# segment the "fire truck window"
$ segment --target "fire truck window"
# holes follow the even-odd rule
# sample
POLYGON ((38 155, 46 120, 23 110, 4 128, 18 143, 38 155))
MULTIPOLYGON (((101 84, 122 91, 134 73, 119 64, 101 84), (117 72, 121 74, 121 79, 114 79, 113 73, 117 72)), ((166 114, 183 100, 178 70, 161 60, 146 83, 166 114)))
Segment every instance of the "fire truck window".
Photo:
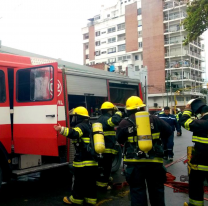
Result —
POLYGON ((5 76, 4 72, 0 70, 0 103, 2 103, 6 101, 6 97, 5 84, 5 76))
POLYGON ((23 69, 18 71, 17 74, 17 100, 20 102, 24 102, 45 101, 49 100, 53 98, 53 67, 39 67, 41 68, 27 69, 23 69))

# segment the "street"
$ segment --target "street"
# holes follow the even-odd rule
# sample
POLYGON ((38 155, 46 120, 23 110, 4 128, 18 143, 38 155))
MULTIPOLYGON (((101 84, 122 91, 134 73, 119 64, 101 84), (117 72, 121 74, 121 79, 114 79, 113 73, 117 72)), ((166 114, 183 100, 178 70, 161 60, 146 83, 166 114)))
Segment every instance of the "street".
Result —
MULTIPOLYGON (((21 177, 18 181, 14 181, 14 180, 7 184, 2 185, 0 196, 0 205, 3 206, 47 206, 54 206, 63 205, 62 201, 63 197, 70 194, 71 180, 70 173, 61 175, 60 176, 60 172, 53 171, 49 173, 48 181, 39 179, 39 174, 28 177, 21 177)), ((98 205, 107 206, 119 205, 120 206, 130 206, 129 195, 129 187, 127 186, 119 190, 114 189, 106 193, 108 194, 98 194, 98 205)), ((180 137, 175 136, 175 141, 174 154, 175 152, 174 160, 178 159, 185 155, 186 155, 186 147, 192 145, 191 138, 191 133, 187 131, 183 130, 183 135, 180 137)), ((188 201, 188 195, 181 193, 173 193, 173 189, 169 188, 165 188, 166 196, 166 205, 169 206, 183 205, 183 201, 188 201)), ((176 181, 180 181, 180 175, 187 175, 187 166, 180 162, 175 164, 174 164, 166 170, 176 176, 176 181)), ((126 179, 121 175, 121 171, 119 171, 113 175, 115 184, 116 183, 122 182, 126 179)), ((170 162, 166 161, 165 163, 167 164, 170 162)), ((208 205, 208 203, 205 202, 205 205, 208 205)))

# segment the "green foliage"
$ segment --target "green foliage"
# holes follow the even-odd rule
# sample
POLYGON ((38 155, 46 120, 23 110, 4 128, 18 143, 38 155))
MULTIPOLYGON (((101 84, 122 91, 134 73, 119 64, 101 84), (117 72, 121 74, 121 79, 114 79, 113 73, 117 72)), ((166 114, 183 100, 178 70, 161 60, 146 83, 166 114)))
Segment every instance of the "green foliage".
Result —
POLYGON ((188 33, 187 37, 184 41, 184 45, 186 45, 190 42, 194 41, 195 40, 208 29, 208 0, 194 0, 189 2, 191 2, 187 9, 187 18, 182 22, 182 26, 183 24, 185 29, 188 33))

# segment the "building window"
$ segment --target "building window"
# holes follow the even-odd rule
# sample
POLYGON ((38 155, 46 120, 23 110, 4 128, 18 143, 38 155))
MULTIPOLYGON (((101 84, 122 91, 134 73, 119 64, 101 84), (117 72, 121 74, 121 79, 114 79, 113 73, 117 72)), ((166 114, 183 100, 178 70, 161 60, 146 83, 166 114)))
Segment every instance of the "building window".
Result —
POLYGON ((143 54, 141 54, 141 60, 143 60, 143 54))
POLYGON ((124 44, 120 45, 118 45, 118 52, 122 51, 126 51, 125 50, 126 45, 124 44))
POLYGON ((113 27, 108 29, 108 33, 112 33, 116 31, 116 27, 113 27))
POLYGON ((85 34, 83 34, 83 38, 84 40, 89 39, 89 34, 87 33, 85 34))
POLYGON ((89 59, 89 55, 86 55, 86 59, 89 59))
POLYGON ((94 17, 94 21, 96 21, 100 19, 100 15, 98 15, 94 17))
POLYGON ((110 16, 110 14, 108 14, 107 17, 108 19, 110 16))
POLYGON ((96 51, 95 54, 96 56, 100 56, 100 51, 96 51))
POLYGON ((118 41, 126 40, 125 39, 125 34, 120 34, 122 35, 118 35, 117 40, 118 41))
POLYGON ((101 34, 105 34, 106 32, 107 31, 103 31, 102 33, 101 31, 101 34))
POLYGON ((140 71, 139 66, 135 66, 135 71, 139 71, 139 69, 140 71))
POLYGON ((140 7, 137 11, 138 15, 141 15, 142 13, 142 9, 140 7))
POLYGON ((85 49, 88 49, 89 47, 89 45, 87 43, 85 46, 85 49))
POLYGON ((142 26, 142 20, 138 20, 138 27, 142 26))
POLYGON ((118 57, 118 61, 123 61, 130 60, 131 59, 131 55, 124 55, 126 56, 122 56, 118 57))
POLYGON ((102 51, 101 54, 105 54, 106 52, 107 51, 102 51))
POLYGON ((0 102, 2 103, 6 101, 6 94, 5 79, 5 75, 3 71, 1 69, 0 72, 0 102))
POLYGON ((114 48, 109 48, 108 50, 108 54, 113 53, 117 52, 116 51, 116 47, 112 47, 114 48))
POLYGON ((96 34, 96 36, 100 36, 100 31, 97 31, 96 34))
POLYGON ((139 42, 139 48, 142 48, 142 42, 139 42))
POLYGON ((141 68, 144 68, 143 64, 142 66, 141 64, 141 68))
POLYGON ((108 41, 108 43, 112 43, 116 42, 116 37, 112 37, 114 38, 109 38, 108 41))
POLYGON ((119 24, 118 23, 117 28, 118 31, 126 29, 125 28, 125 23, 121 23, 123 24, 119 24))
POLYGON ((135 60, 139 60, 139 56, 137 55, 135 55, 135 60))
POLYGON ((142 37, 142 31, 138 31, 138 37, 142 37))
POLYGON ((100 41, 97 41, 95 42, 96 46, 100 46, 100 41))
POLYGON ((47 101, 53 99, 54 91, 53 67, 51 66, 44 66, 46 67, 41 66, 43 67, 28 69, 22 69, 17 71, 17 97, 17 101, 22 102, 47 101))
POLYGON ((112 59, 108 59, 108 63, 115 63, 116 62, 116 58, 110 58, 112 59))

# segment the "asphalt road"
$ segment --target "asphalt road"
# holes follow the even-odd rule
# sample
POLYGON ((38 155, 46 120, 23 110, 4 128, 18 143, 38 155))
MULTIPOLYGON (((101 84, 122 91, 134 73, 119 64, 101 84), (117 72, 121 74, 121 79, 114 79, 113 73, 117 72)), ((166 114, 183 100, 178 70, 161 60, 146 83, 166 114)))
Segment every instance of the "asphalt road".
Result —
MULTIPOLYGON (((71 180, 71 176, 69 172, 51 171, 47 176, 48 181, 39 179, 39 174, 31 177, 26 176, 22 177, 18 181, 14 180, 8 184, 4 184, 0 192, 0 206, 54 206, 63 205, 62 201, 63 197, 70 194, 71 180)), ((113 206, 117 205, 122 206, 130 206, 129 195, 129 187, 127 186, 119 190, 114 189, 109 191, 105 194, 98 193, 98 206, 113 206)), ((191 133, 187 131, 183 130, 183 134, 182 137, 175 137, 175 141, 174 154, 175 152, 174 160, 178 159, 185 155, 187 146, 192 146, 191 137, 191 133)), ((166 196, 166 206, 176 206, 183 205, 184 201, 188 201, 188 195, 181 193, 173 193, 173 189, 169 188, 165 188, 166 196)), ((173 165, 168 168, 168 172, 170 172, 177 177, 176 181, 180 181, 180 175, 187 175, 187 166, 180 162, 173 165)), ((121 175, 121 171, 116 172, 118 173, 113 174, 114 180, 117 183, 125 181, 125 178, 121 175)), ((208 202, 205 202, 205 206, 208 206, 208 202)), ((165 162, 166 165, 170 162, 165 162)))

